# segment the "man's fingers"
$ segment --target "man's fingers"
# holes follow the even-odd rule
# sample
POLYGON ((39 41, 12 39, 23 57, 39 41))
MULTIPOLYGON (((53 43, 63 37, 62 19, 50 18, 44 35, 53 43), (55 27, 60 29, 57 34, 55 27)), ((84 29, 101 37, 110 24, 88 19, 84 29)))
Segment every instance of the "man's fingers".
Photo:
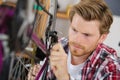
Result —
POLYGON ((59 43, 60 50, 63 52, 65 52, 63 47, 61 43, 59 43))
POLYGON ((58 56, 56 52, 56 55, 54 52, 54 55, 52 55, 48 58, 52 61, 57 61, 61 60, 61 58, 60 60, 61 56, 58 56))
POLYGON ((37 75, 41 67, 40 64, 37 64, 33 66, 32 65, 28 74, 28 80, 35 80, 35 78, 37 75))
POLYGON ((55 51, 57 51, 64 52, 63 45, 62 47, 61 43, 57 43, 53 46, 52 50, 55 51))
POLYGON ((59 43, 56 43, 52 48, 52 50, 57 51, 58 51, 60 47, 59 48, 59 43))

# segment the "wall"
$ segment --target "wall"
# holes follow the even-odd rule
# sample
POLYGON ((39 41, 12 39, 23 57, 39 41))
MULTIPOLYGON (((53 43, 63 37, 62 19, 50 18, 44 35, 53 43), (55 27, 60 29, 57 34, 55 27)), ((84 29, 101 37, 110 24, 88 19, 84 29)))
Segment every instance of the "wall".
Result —
POLYGON ((119 46, 120 40, 120 16, 113 15, 115 16, 113 17, 114 19, 113 23, 111 27, 110 32, 107 38, 104 43, 116 49, 118 53, 119 57, 120 55, 120 44, 119 46))

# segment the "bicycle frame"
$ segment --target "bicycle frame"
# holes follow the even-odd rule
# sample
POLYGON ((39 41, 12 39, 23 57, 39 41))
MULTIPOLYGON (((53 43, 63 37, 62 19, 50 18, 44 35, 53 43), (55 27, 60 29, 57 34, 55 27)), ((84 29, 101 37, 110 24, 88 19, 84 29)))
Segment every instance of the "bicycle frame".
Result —
MULTIPOLYGON (((21 10, 19 15, 22 19, 23 21, 20 27, 16 37, 14 37, 14 39, 17 38, 18 42, 21 40, 22 37, 23 39, 22 38, 23 42, 21 42, 26 44, 23 46, 20 45, 17 50, 14 49, 10 52, 15 54, 17 51, 18 49, 18 51, 22 50, 20 51, 24 52, 25 48, 28 44, 28 42, 27 41, 24 42, 25 39, 26 41, 26 36, 24 33, 25 29, 27 29, 26 34, 27 32, 27 38, 28 36, 27 40, 31 41, 30 40, 30 39, 34 41, 34 42, 43 52, 46 56, 47 59, 46 59, 45 65, 46 63, 48 64, 43 66, 42 71, 42 72, 46 70, 46 72, 48 68, 45 68, 49 66, 49 61, 48 57, 50 54, 50 49, 53 45, 53 44, 57 42, 58 38, 57 40, 58 36, 57 38, 57 32, 55 30, 55 24, 57 5, 57 0, 50 0, 51 2, 49 11, 48 11, 40 4, 39 4, 38 0, 36 0, 37 4, 41 7, 43 11, 47 13, 49 16, 49 20, 48 25, 46 29, 45 36, 45 43, 44 45, 41 41, 36 35, 33 31, 34 27, 33 25, 32 28, 27 27, 32 24, 33 24, 34 20, 35 22, 34 16, 35 18, 35 14, 34 14, 32 9, 33 7, 34 0, 31 1, 27 0, 27 6, 25 10, 21 10)), ((11 64, 10 68, 11 69, 12 67, 14 59, 14 58, 11 60, 11 64)), ((3 46, 6 51, 9 47, 7 46, 3 46)), ((9 80, 11 76, 10 73, 11 75, 11 70, 10 70, 9 73, 9 80)), ((38 80, 38 78, 42 75, 38 75, 36 78, 36 80, 38 80)), ((33 58, 34 58, 34 56, 30 56, 33 58)), ((5 53, 9 53, 10 51, 9 52, 5 52, 5 53)), ((14 54, 12 57, 15 57, 14 54)), ((17 1, 21 1, 21 2, 23 1, 19 0, 17 1)), ((3 42, 4 44, 5 39, 3 42)), ((20 6, 19 4, 18 8, 20 6)), ((21 43, 20 41, 19 45, 20 43, 21 43)), ((40 72, 41 74, 41 71, 40 72)))

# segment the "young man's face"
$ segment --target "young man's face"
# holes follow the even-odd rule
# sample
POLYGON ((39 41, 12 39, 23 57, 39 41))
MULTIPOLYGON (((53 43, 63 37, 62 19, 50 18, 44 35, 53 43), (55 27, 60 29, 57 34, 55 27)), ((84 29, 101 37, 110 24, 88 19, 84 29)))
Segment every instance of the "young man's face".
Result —
POLYGON ((75 56, 86 56, 84 55, 88 56, 87 55, 89 56, 92 51, 96 48, 98 44, 103 42, 106 37, 106 34, 100 35, 99 27, 100 23, 100 22, 96 20, 90 21, 85 21, 82 17, 77 14, 75 14, 71 23, 69 30, 69 47, 72 55, 75 56))

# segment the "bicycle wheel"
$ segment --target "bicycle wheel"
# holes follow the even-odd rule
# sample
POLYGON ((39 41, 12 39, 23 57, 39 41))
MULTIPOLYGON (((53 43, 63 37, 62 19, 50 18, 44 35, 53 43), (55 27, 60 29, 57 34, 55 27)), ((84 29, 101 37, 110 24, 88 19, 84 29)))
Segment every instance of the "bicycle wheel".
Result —
MULTIPOLYGON (((35 54, 36 50, 35 52, 36 48, 40 45, 38 43, 37 45, 35 38, 33 42, 33 39, 32 39, 29 41, 33 43, 31 45, 30 43, 26 46, 28 46, 29 44, 32 49, 32 51, 30 52, 19 51, 19 55, 16 54, 16 50, 15 52, 13 48, 12 50, 14 51, 11 51, 10 57, 11 57, 10 60, 9 65, 10 63, 9 69, 8 80, 27 80, 27 74, 29 71, 29 69, 34 61, 35 57, 34 59, 36 52, 35 54), (25 57, 26 53, 30 54, 28 55, 26 56, 28 57, 25 57)), ((50 27, 50 29, 51 31, 54 30, 55 26, 56 17, 57 1, 58 0, 40 0, 39 2, 41 5, 42 9, 43 10, 39 11, 38 10, 34 12, 38 12, 37 17, 34 22, 36 23, 34 25, 33 23, 34 29, 34 31, 33 31, 38 38, 40 41, 40 39, 44 39, 46 37, 45 34, 47 27, 49 27, 48 25, 51 24, 50 27), (50 20, 52 20, 51 22, 52 23, 48 23, 51 21, 50 20), (52 19, 51 18, 50 16, 52 16, 52 19)), ((9 58, 5 59, 8 60, 9 58)), ((45 44, 44 42, 43 46, 45 44)), ((17 45, 13 46, 16 47, 16 46, 17 45)), ((22 45, 21 43, 20 45, 22 45)), ((25 46, 24 48, 26 48, 25 46)))

